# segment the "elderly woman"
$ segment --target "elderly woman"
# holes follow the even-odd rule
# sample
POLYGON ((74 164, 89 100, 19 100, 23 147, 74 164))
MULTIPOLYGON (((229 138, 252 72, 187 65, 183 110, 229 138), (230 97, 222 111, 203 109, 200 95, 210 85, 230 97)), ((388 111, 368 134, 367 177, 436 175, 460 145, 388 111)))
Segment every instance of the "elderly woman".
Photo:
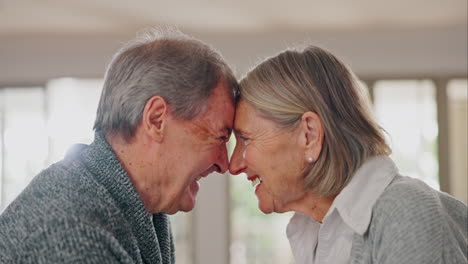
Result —
POLYGON ((337 58, 321 48, 311 46, 301 51, 288 50, 266 60, 251 71, 240 83, 240 91, 235 120, 235 131, 237 142, 231 161, 230 170, 232 174, 245 173, 254 186, 260 209, 265 213, 295 211, 286 231, 296 263, 380 263, 467 263, 467 205, 444 193, 438 192, 419 180, 400 175, 393 161, 388 157, 391 151, 385 140, 383 132, 372 116, 366 94, 353 73, 337 58))

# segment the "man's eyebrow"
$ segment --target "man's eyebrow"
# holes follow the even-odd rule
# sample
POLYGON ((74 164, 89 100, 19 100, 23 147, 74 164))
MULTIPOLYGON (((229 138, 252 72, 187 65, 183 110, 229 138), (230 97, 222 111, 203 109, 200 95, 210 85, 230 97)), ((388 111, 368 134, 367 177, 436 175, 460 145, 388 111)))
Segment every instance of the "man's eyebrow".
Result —
POLYGON ((231 135, 232 131, 233 130, 229 127, 225 127, 225 131, 226 130, 228 135, 231 135))
POLYGON ((223 135, 225 135, 230 136, 232 131, 233 130, 229 127, 227 126, 223 128, 222 131, 223 135))

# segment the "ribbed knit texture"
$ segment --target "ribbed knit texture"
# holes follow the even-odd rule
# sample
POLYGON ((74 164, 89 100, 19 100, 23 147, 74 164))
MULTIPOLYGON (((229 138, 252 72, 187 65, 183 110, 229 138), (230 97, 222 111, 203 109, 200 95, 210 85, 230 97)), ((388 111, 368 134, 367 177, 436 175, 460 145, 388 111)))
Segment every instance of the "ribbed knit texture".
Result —
POLYGON ((21 194, 5 210, 0 217, 0 263, 161 263, 166 264, 175 263, 173 239, 167 214, 155 214, 152 221, 131 181, 102 134, 96 133, 94 142, 75 151, 63 160, 51 166, 37 175, 21 194))
POLYGON ((467 259, 468 243, 468 210, 465 204, 446 194, 434 190, 421 181, 405 177, 397 176, 377 201, 373 208, 371 222, 368 229, 363 236, 355 234, 351 253, 351 263, 356 264, 369 263, 382 264, 429 264, 434 263, 463 264, 468 263, 467 259))

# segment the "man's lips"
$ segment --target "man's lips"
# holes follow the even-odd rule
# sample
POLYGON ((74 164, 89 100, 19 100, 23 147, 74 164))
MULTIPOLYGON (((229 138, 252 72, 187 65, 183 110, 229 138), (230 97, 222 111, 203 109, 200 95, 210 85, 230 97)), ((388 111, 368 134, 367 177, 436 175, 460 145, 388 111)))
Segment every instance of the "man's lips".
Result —
POLYGON ((212 166, 203 172, 195 178, 195 181, 199 181, 202 178, 206 177, 213 172, 218 171, 219 171, 219 169, 217 165, 214 165, 212 166))

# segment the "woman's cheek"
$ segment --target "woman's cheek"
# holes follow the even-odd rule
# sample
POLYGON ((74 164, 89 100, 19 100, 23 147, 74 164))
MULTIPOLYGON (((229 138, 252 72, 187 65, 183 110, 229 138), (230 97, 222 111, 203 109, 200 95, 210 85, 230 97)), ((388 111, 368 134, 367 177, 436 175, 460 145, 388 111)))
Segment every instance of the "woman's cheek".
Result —
POLYGON ((252 147, 249 146, 245 146, 242 153, 242 156, 244 160, 247 164, 250 164, 255 163, 255 155, 252 151, 252 147))
POLYGON ((251 152, 249 151, 250 147, 249 144, 246 142, 244 142, 242 148, 243 146, 242 151, 242 157, 245 161, 246 160, 248 152, 251 152))
POLYGON ((244 159, 244 160, 248 161, 252 161, 251 162, 259 158, 259 156, 262 152, 261 153, 261 149, 258 148, 258 146, 249 142, 244 146, 242 155, 244 159))
MULTIPOLYGON (((249 144, 244 147, 242 154, 242 156, 247 165, 247 166, 251 166, 258 167, 255 165, 262 165, 263 162, 265 162, 265 156, 261 154, 263 154, 262 149, 258 148, 258 146, 249 144)), ((253 168, 254 167, 250 168, 253 169, 253 168)))

